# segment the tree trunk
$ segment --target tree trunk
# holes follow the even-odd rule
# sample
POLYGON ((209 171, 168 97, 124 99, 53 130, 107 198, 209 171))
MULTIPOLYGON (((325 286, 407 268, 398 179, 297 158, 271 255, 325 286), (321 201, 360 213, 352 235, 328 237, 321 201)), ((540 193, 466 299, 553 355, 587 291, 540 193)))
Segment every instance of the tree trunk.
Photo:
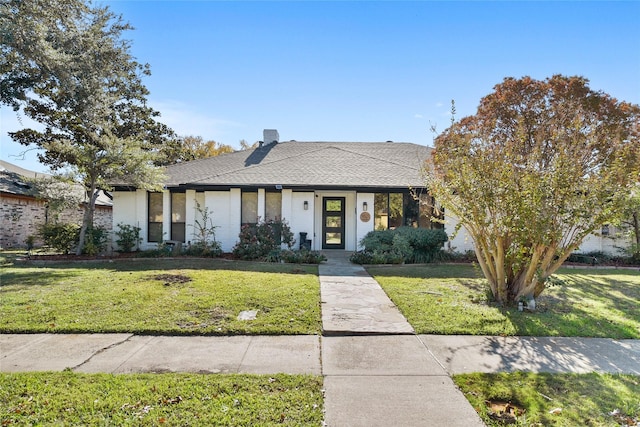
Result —
POLYGON ((87 193, 89 201, 85 204, 84 209, 83 222, 80 230, 79 239, 76 251, 76 255, 81 255, 86 244, 87 230, 93 228, 93 224, 95 209, 95 203, 99 194, 96 188, 95 184, 92 184, 90 189, 87 193))
POLYGON ((638 212, 633 212, 632 217, 633 229, 635 236, 635 242, 636 246, 635 249, 635 253, 640 256, 640 213, 638 212))

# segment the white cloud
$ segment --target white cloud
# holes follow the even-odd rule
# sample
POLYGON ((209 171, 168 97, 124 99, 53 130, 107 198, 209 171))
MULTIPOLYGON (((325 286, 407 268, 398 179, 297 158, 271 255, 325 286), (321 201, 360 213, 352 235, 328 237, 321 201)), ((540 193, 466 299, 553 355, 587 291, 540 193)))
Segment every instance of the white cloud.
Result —
POLYGON ((417 119, 422 119, 423 117, 423 115, 421 114, 414 114, 414 116, 413 117, 417 119))

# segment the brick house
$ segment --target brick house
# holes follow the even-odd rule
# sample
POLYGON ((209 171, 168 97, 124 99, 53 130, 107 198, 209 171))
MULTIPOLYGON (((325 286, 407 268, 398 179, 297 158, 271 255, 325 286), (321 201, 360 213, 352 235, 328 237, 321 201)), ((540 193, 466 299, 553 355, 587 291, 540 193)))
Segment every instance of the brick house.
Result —
MULTIPOLYGON (((28 236, 37 236, 38 227, 51 221, 81 224, 84 211, 82 204, 74 209, 68 209, 54 215, 49 209, 47 201, 39 198, 29 180, 36 178, 46 178, 51 176, 27 170, 13 164, 0 160, 0 248, 25 248, 28 236)), ((103 192, 96 203, 96 208, 94 220, 96 226, 102 227, 109 231, 112 231, 112 203, 110 198, 103 192)), ((78 188, 78 192, 82 192, 82 188, 78 188)))

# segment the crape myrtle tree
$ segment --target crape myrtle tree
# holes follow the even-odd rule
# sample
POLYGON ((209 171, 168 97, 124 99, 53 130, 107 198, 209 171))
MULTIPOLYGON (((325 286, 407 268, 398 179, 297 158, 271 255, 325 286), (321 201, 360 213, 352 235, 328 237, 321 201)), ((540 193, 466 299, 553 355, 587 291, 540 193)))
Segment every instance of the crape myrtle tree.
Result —
POLYGON ((640 158, 640 106, 617 100, 602 92, 590 90, 586 78, 556 75, 545 80, 507 78, 494 87, 494 92, 482 99, 476 114, 457 121, 436 137, 427 180, 432 193, 473 239, 478 262, 496 299, 506 304, 535 298, 544 290, 549 278, 588 235, 620 213, 639 178, 640 158))
POLYGON ((111 182, 124 182, 140 188, 157 189, 162 181, 161 170, 154 165, 161 157, 163 143, 175 140, 172 130, 155 120, 160 115, 147 105, 148 89, 142 84, 142 77, 149 74, 149 66, 138 63, 130 53, 130 43, 122 39, 122 33, 132 28, 106 7, 95 7, 81 0, 1 0, 0 31, 2 42, 0 69, 2 76, 1 101, 43 125, 45 130, 24 129, 9 135, 22 145, 43 149, 38 159, 54 171, 72 173, 85 188, 87 200, 77 253, 82 253, 87 231, 92 229, 95 204, 99 189, 108 189, 111 182))

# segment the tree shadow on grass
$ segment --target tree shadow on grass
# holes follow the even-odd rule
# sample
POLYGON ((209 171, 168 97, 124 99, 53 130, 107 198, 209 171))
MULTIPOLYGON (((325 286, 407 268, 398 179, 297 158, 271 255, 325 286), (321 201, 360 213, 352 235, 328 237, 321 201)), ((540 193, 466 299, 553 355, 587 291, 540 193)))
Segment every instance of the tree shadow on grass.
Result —
POLYGON ((640 375, 640 340, 616 340, 600 338, 534 337, 500 337, 478 336, 460 336, 453 339, 436 336, 426 336, 424 340, 447 371, 454 374, 476 372, 488 373, 521 371, 525 372, 570 373, 586 373, 590 372, 613 373, 625 373, 640 375))

